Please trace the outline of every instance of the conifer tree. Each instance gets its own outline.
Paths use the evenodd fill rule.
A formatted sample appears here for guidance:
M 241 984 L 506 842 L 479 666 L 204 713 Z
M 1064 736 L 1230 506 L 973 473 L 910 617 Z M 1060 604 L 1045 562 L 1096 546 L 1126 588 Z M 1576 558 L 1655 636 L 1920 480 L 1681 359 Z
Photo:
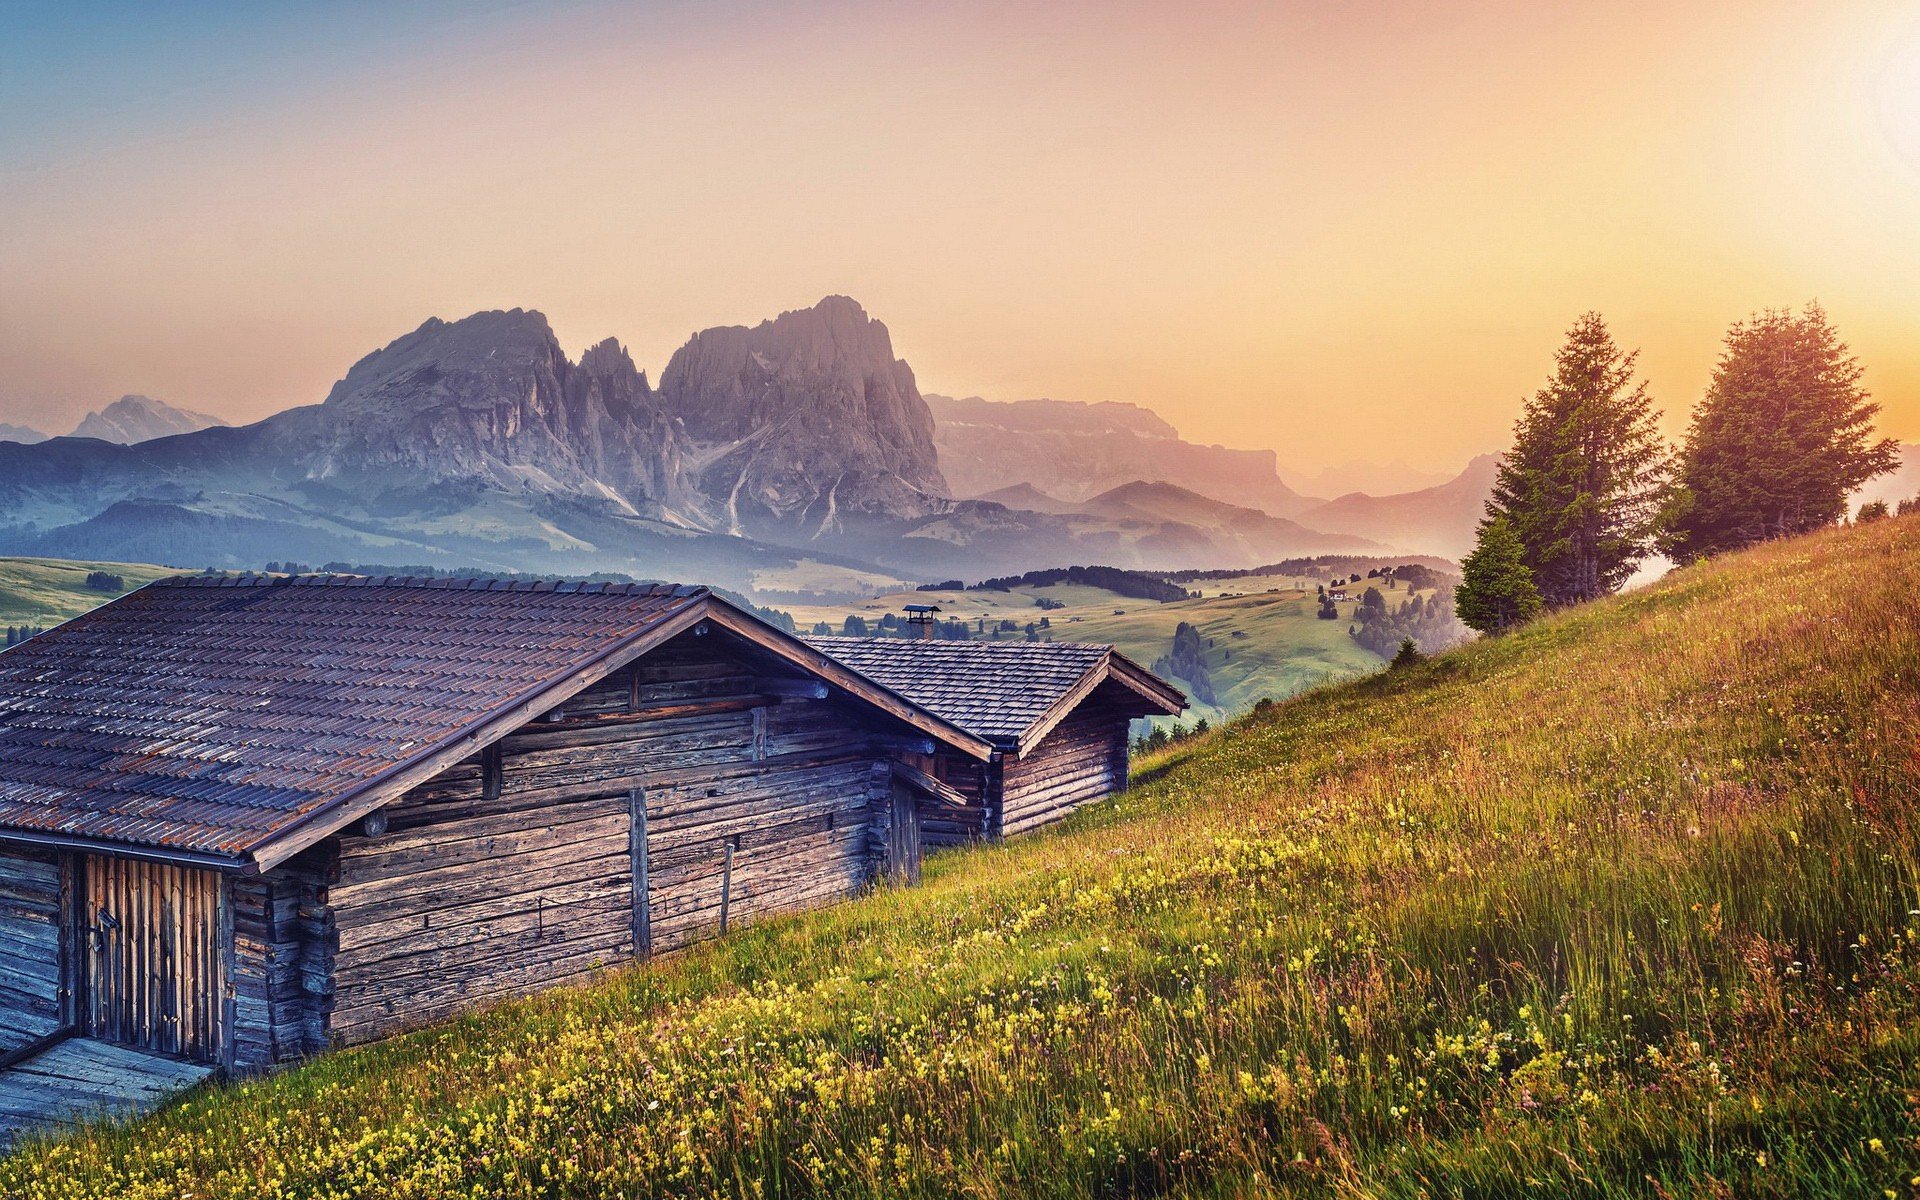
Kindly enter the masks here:
M 1621 351 L 1598 313 L 1587 313 L 1575 322 L 1557 356 L 1554 377 L 1525 404 L 1512 449 L 1502 461 L 1487 511 L 1490 518 L 1506 517 L 1523 548 L 1524 560 L 1546 605 L 1555 608 L 1615 592 L 1651 551 L 1668 490 L 1672 456 L 1659 434 L 1645 382 L 1633 379 L 1637 352 Z
M 1524 547 L 1508 518 L 1496 515 L 1481 525 L 1475 549 L 1463 560 L 1463 581 L 1454 594 L 1455 612 L 1461 621 L 1484 634 L 1496 634 L 1538 615 L 1545 607 L 1525 558 Z
M 1682 562 L 1829 525 L 1845 517 L 1848 495 L 1868 479 L 1898 466 L 1897 445 L 1890 439 L 1872 441 L 1873 420 L 1879 408 L 1861 385 L 1862 370 L 1816 302 L 1797 315 L 1790 310 L 1765 311 L 1733 326 L 1708 388 L 1695 409 L 1680 459 L 1677 488 L 1667 513 L 1661 547 Z

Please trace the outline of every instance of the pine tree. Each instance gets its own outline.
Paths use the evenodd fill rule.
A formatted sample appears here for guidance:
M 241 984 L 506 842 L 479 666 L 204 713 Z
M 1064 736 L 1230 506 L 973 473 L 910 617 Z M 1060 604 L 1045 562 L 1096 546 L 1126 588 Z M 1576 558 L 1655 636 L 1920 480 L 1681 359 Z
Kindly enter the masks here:
M 1516 427 L 1515 445 L 1503 459 L 1487 509 L 1489 517 L 1508 520 L 1541 597 L 1550 608 L 1593 599 L 1619 589 L 1650 551 L 1668 488 L 1672 456 L 1658 433 L 1655 413 L 1644 382 L 1633 379 L 1637 352 L 1622 352 L 1597 313 L 1578 318 L 1557 354 L 1555 376 L 1528 402 Z
M 1461 621 L 1484 634 L 1496 634 L 1538 615 L 1545 607 L 1525 557 L 1524 548 L 1509 519 L 1498 515 L 1481 524 L 1476 546 L 1463 562 L 1463 581 L 1454 594 L 1455 612 Z
M 1891 440 L 1871 441 L 1873 420 L 1879 409 L 1861 385 L 1862 369 L 1816 303 L 1797 316 L 1792 310 L 1765 311 L 1731 327 L 1708 389 L 1695 409 L 1680 460 L 1679 485 L 1667 514 L 1662 548 L 1682 562 L 1829 525 L 1845 517 L 1848 494 L 1871 477 L 1898 467 L 1897 445 Z
M 1389 669 L 1398 670 L 1417 665 L 1423 658 L 1413 638 L 1409 636 L 1402 639 L 1397 652 L 1389 664 Z

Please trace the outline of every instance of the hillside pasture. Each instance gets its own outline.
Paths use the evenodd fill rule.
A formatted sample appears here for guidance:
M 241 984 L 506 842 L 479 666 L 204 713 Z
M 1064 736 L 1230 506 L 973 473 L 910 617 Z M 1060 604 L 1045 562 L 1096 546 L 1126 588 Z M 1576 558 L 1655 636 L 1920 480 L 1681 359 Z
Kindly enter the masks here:
M 119 576 L 129 591 L 156 579 L 180 573 L 177 569 L 149 564 L 101 562 L 78 562 L 55 559 L 0 557 L 0 625 L 52 627 L 116 597 L 120 592 L 92 589 L 85 584 L 89 574 L 96 571 Z
M 1433 1197 L 1913 1196 L 1920 1185 L 1920 681 L 1920 520 L 1904 519 L 1757 548 L 1392 674 L 1309 693 L 1141 765 L 1139 786 L 1052 833 L 935 858 L 925 885 L 747 929 L 673 959 L 227 1089 L 209 1088 L 134 1126 L 97 1125 L 0 1162 L 0 1195 L 32 1200 L 198 1196 Z

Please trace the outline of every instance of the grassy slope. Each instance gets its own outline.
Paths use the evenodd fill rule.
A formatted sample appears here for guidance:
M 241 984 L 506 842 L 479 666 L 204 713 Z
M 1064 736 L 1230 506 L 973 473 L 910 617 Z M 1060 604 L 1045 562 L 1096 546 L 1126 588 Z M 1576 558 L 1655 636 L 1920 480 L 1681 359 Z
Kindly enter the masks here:
M 1259 578 L 1257 590 L 1242 580 L 1224 596 L 1217 587 L 1201 599 L 1160 604 L 1085 586 L 1022 588 L 1009 592 L 961 592 L 901 593 L 845 606 L 788 607 L 804 631 L 823 618 L 837 630 L 850 612 L 873 620 L 910 602 L 938 603 L 946 615 L 967 618 L 1012 619 L 1024 624 L 1044 616 L 1051 621 L 1048 636 L 1056 640 L 1108 642 L 1147 666 L 1169 652 L 1175 627 L 1186 620 L 1215 641 L 1206 658 L 1219 705 L 1195 705 L 1185 715 L 1186 722 L 1202 716 L 1216 723 L 1225 716 L 1244 712 L 1262 697 L 1283 698 L 1322 684 L 1350 679 L 1381 669 L 1384 660 L 1357 644 L 1347 632 L 1356 605 L 1343 605 L 1341 621 L 1320 621 L 1310 587 L 1303 592 L 1287 580 Z M 1044 612 L 1033 604 L 1036 595 L 1058 600 L 1069 607 Z M 1388 592 L 1390 603 L 1398 604 L 1409 592 Z M 1284 590 L 1270 593 L 1263 589 L 1284 584 Z
M 67 560 L 0 557 L 0 626 L 13 625 L 49 626 L 68 620 L 114 597 L 110 594 L 85 588 L 85 579 L 90 571 L 100 570 L 119 575 L 131 590 L 155 579 L 179 573 L 177 569 L 145 564 L 74 562 Z
M 747 930 L 672 961 L 185 1102 L 132 1130 L 99 1129 L 0 1163 L 0 1195 L 944 1195 L 1912 1195 L 1920 1168 L 1920 979 L 1915 802 L 1920 799 L 1920 519 L 1768 546 L 1401 673 L 1317 692 L 1176 751 L 1118 802 L 1083 813 L 1064 833 L 938 858 L 925 886 Z

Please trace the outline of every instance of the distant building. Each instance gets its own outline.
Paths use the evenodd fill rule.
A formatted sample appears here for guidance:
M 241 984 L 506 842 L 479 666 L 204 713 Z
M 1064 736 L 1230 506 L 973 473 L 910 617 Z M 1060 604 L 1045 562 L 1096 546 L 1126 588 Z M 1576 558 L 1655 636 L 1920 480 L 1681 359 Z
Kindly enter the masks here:
M 942 804 L 924 804 L 920 824 L 926 842 L 937 845 L 1010 836 L 1046 825 L 1127 785 L 1129 722 L 1140 717 L 1180 714 L 1188 702 L 1179 689 L 1107 646 L 1056 642 L 963 642 L 819 637 L 807 640 L 870 680 L 993 745 L 994 753 L 986 762 L 939 747 L 916 765 L 954 793 Z

